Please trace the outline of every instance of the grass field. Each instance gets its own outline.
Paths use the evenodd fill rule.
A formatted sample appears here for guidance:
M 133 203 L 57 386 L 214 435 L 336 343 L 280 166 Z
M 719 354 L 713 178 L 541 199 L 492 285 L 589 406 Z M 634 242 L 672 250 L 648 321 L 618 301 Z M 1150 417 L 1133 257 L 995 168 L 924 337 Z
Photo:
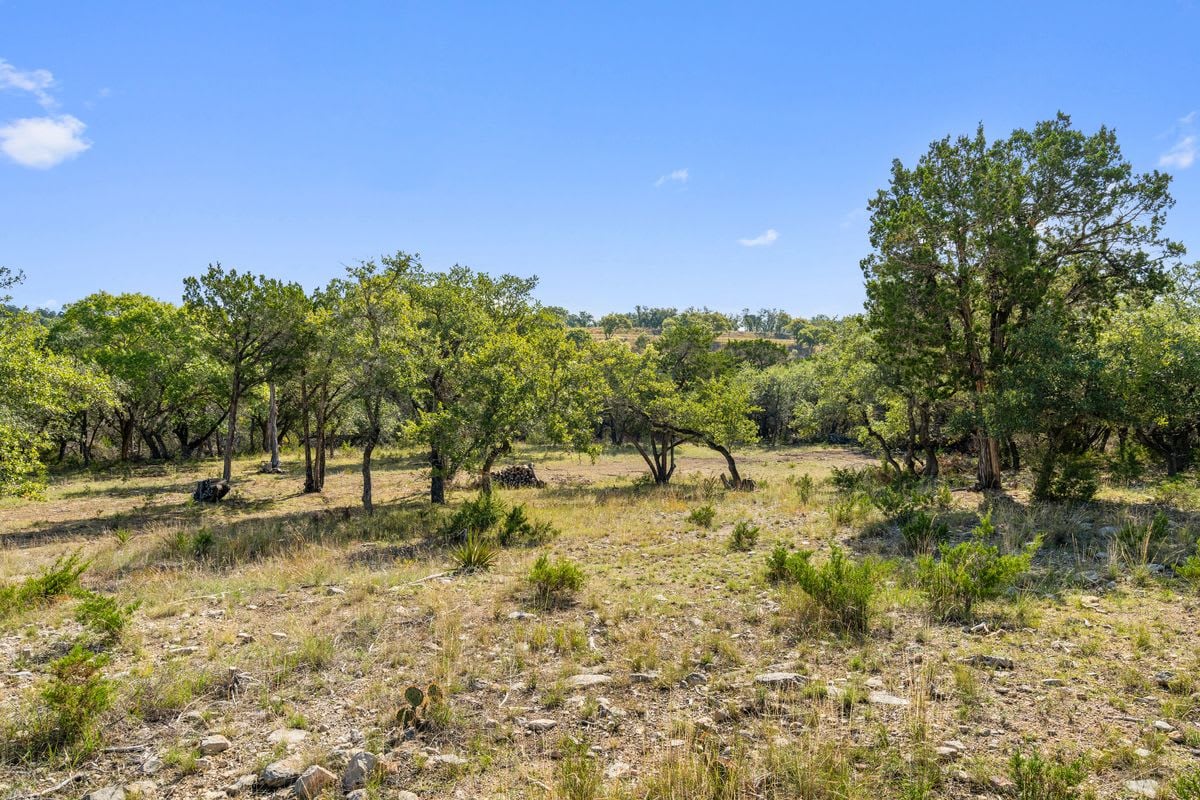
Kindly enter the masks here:
M 101 636 L 78 591 L 46 593 L 0 614 L 0 728 L 11 742 L 0 770 L 0 797 L 79 796 L 98 787 L 127 786 L 129 797 L 199 798 L 265 791 L 247 778 L 292 755 L 291 767 L 323 766 L 337 777 L 360 749 L 379 755 L 381 767 L 365 784 L 366 797 L 473 798 L 709 798 L 1129 797 L 1200 798 L 1200 597 L 1187 582 L 1156 565 L 1194 545 L 1197 528 L 1188 497 L 1153 495 L 1151 487 L 1104 490 L 1095 504 L 1028 508 L 1020 491 L 1002 499 L 956 490 L 943 514 L 953 542 L 963 539 L 989 504 L 1002 550 L 1015 551 L 1039 532 L 1046 540 L 1017 589 L 980 606 L 969 624 L 939 621 L 916 584 L 914 560 L 876 510 L 846 503 L 827 480 L 832 470 L 874 463 L 856 451 L 828 447 L 747 451 L 739 463 L 759 483 L 756 492 L 724 492 L 715 478 L 724 462 L 700 450 L 684 451 L 674 485 L 661 490 L 638 480 L 645 467 L 632 452 L 607 453 L 595 460 L 538 451 L 513 459 L 534 462 L 547 487 L 498 492 L 499 499 L 558 531 L 541 542 L 500 548 L 490 569 L 463 573 L 435 532 L 472 491 L 456 488 L 448 511 L 429 510 L 419 456 L 399 451 L 384 455 L 376 476 L 376 515 L 359 514 L 356 453 L 333 459 L 325 494 L 304 496 L 294 453 L 284 476 L 259 474 L 257 460 L 236 463 L 234 495 L 215 508 L 190 503 L 191 483 L 216 471 L 215 465 L 153 466 L 56 478 L 43 501 L 0 503 L 0 583 L 20 588 L 74 552 L 89 563 L 80 585 L 130 611 L 128 624 Z M 825 562 L 834 544 L 873 564 L 876 589 L 865 635 L 831 629 L 807 592 L 766 579 L 767 555 L 777 543 L 815 551 L 814 562 Z M 45 717 L 52 665 L 81 640 L 108 657 L 99 674 L 108 697 L 89 736 L 35 753 L 13 746 Z M 574 562 L 584 574 L 583 586 L 554 604 L 539 601 L 526 577 L 541 554 Z M 1171 529 L 1152 552 L 1118 551 L 1114 532 L 1162 507 Z M 408 686 L 434 683 L 445 697 L 421 704 L 416 725 L 396 719 Z

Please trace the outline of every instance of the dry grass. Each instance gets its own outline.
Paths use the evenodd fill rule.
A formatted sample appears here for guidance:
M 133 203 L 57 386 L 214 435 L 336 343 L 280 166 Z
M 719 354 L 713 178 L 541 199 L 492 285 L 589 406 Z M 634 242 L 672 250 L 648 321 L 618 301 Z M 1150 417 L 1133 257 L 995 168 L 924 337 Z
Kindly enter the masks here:
M 438 520 L 424 507 L 422 466 L 411 452 L 388 454 L 375 478 L 380 511 L 370 520 L 358 514 L 354 453 L 335 458 L 325 495 L 300 495 L 298 475 L 260 476 L 253 461 L 239 462 L 233 502 L 204 509 L 186 503 L 190 481 L 211 474 L 212 464 L 63 478 L 53 484 L 45 503 L 0 506 L 0 579 L 9 583 L 74 550 L 94 560 L 84 586 L 143 603 L 111 657 L 119 701 L 105 722 L 107 746 L 145 750 L 98 753 L 82 765 L 62 760 L 0 766 L 0 795 L 45 788 L 79 769 L 92 786 L 136 781 L 149 754 L 173 761 L 156 778 L 182 798 L 222 788 L 283 751 L 267 739 L 274 729 L 303 726 L 308 757 L 335 767 L 353 748 L 369 746 L 390 764 L 379 797 L 406 788 L 431 797 L 632 798 L 815 798 L 988 796 L 1014 750 L 1089 754 L 1088 791 L 1117 798 L 1124 779 L 1171 776 L 1185 767 L 1200 740 L 1198 600 L 1170 578 L 1122 572 L 1110 587 L 1103 529 L 1128 513 L 1123 504 L 1030 510 L 1018 502 L 995 507 L 997 526 L 1010 547 L 1041 531 L 1058 536 L 1020 596 L 987 605 L 975 631 L 932 622 L 895 533 L 874 515 L 834 529 L 826 512 L 835 496 L 824 480 L 832 467 L 869 463 L 849 450 L 800 448 L 746 453 L 743 470 L 761 483 L 756 493 L 726 493 L 713 481 L 722 461 L 696 449 L 684 453 L 676 485 L 663 489 L 633 484 L 644 468 L 634 454 L 608 454 L 595 461 L 545 452 L 523 453 L 550 486 L 500 494 L 562 532 L 545 546 L 502 549 L 491 571 L 452 576 L 449 554 L 432 538 Z M 867 636 L 846 637 L 798 624 L 805 599 L 763 580 L 765 554 L 778 542 L 826 553 L 835 541 L 853 553 L 891 559 Z M 0 709 L 15 708 L 78 629 L 70 599 L 0 621 Z M 524 578 L 541 552 L 579 563 L 587 577 L 574 602 L 550 610 L 535 604 Z M 405 686 L 442 685 L 449 698 L 445 710 L 409 738 L 393 728 Z M 972 525 L 981 498 L 956 492 L 953 537 Z M 802 687 L 763 688 L 753 678 L 768 671 L 794 671 L 811 679 Z M 232 749 L 197 761 L 191 752 L 206 731 L 225 733 Z M 730 531 L 742 519 L 762 528 L 749 552 L 729 551 Z M 570 678 L 582 672 L 609 675 L 612 682 L 590 689 L 571 689 Z M 966 664 L 973 654 L 1012 658 L 1011 672 Z M 908 701 L 904 706 L 862 702 L 875 690 Z M 688 521 L 694 509 L 714 506 L 711 528 Z M 1152 728 L 1168 719 L 1186 740 L 1180 745 Z M 961 755 L 937 757 L 935 749 L 950 739 L 962 743 Z M 805 502 L 795 484 L 806 473 L 817 486 Z M 431 753 L 465 757 L 466 766 L 433 763 Z M 548 734 L 527 730 L 536 717 L 558 722 Z M 1079 576 L 1102 572 L 1096 586 Z

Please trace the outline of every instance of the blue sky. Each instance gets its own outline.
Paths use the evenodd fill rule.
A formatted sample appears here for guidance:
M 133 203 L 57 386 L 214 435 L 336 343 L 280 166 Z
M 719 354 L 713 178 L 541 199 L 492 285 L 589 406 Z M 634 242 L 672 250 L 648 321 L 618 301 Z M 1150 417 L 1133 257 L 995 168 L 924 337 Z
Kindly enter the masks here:
M 865 202 L 887 179 L 891 159 L 914 160 L 934 138 L 973 130 L 980 120 L 994 136 L 1065 111 L 1085 130 L 1111 125 L 1136 169 L 1163 168 L 1175 175 L 1170 231 L 1200 258 L 1200 114 L 1200 7 L 1193 2 L 728 3 L 100 3 L 0 0 L 0 264 L 23 269 L 29 278 L 15 293 L 23 305 L 61 304 L 102 288 L 179 299 L 182 278 L 214 261 L 319 286 L 349 263 L 399 249 L 420 252 L 431 269 L 462 263 L 484 271 L 539 275 L 544 302 L 597 312 L 643 305 L 783 308 L 800 315 L 859 311 L 863 297 L 858 260 L 867 252 Z

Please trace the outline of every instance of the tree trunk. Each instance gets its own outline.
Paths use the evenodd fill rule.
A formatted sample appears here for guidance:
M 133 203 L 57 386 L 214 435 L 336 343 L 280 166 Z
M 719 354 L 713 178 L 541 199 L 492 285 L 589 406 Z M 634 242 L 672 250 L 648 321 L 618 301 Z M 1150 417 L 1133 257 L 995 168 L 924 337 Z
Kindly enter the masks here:
M 707 446 L 721 454 L 726 461 L 727 467 L 729 471 L 729 477 L 727 481 L 728 487 L 734 490 L 750 489 L 754 486 L 752 482 L 741 477 L 737 468 L 736 462 L 729 449 L 713 441 L 706 441 Z
M 373 514 L 372 479 L 371 463 L 373 450 L 375 446 L 374 441 L 368 441 L 365 445 L 363 450 L 362 469 L 362 477 L 363 481 L 362 490 L 362 503 L 367 514 Z
M 302 371 L 300 377 L 300 388 L 302 411 L 302 432 L 304 447 L 305 470 L 304 493 L 312 493 L 317 491 L 315 483 L 314 476 L 310 423 L 311 409 L 311 399 L 309 395 L 305 372 Z
M 86 411 L 82 412 L 79 448 L 84 467 L 90 466 L 92 458 L 91 440 L 89 436 L 88 416 Z
M 275 381 L 270 381 L 269 386 L 269 403 L 267 427 L 267 434 L 270 450 L 270 468 L 272 472 L 278 472 L 280 468 L 279 439 L 278 432 L 278 411 Z
M 431 447 L 428 459 L 431 469 L 430 502 L 436 504 L 445 504 L 445 464 L 442 456 L 437 447 Z
M 491 471 L 496 459 L 500 456 L 506 454 L 511 451 L 511 444 L 506 443 L 489 451 L 483 461 L 480 472 L 480 488 L 483 493 L 487 494 L 491 494 L 492 490 Z
M 997 438 L 980 432 L 978 436 L 979 448 L 977 482 L 977 489 L 982 491 L 991 490 L 998 490 L 1002 488 L 1000 453 L 1001 441 Z
M 237 431 L 237 415 L 240 396 L 240 375 L 235 371 L 232 385 L 230 406 L 228 416 L 228 429 L 227 438 L 224 449 L 223 474 L 223 480 L 227 481 L 231 480 L 232 470 L 232 460 Z
M 119 430 L 121 438 L 120 455 L 120 459 L 123 463 L 129 461 L 131 456 L 134 431 L 134 419 L 132 415 L 128 417 L 118 417 L 120 423 Z

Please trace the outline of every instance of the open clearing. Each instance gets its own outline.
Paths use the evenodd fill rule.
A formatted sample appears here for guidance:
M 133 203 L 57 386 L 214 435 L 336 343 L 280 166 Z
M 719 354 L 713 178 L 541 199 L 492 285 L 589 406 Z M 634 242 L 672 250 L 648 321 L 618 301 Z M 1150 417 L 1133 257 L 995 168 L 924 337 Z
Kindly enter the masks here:
M 710 797 L 907 797 L 918 787 L 938 797 L 1001 796 L 1011 791 L 1010 756 L 1016 752 L 1088 756 L 1085 788 L 1100 797 L 1130 797 L 1156 780 L 1161 787 L 1200 763 L 1200 603 L 1194 592 L 1148 565 L 1118 565 L 1104 538 L 1146 496 L 1107 489 L 1093 505 L 1025 507 L 1019 499 L 991 500 L 1000 539 L 1017 543 L 1043 531 L 1048 539 L 1019 593 L 985 605 L 972 626 L 936 622 L 911 580 L 912 558 L 901 554 L 897 532 L 866 513 L 838 527 L 831 519 L 830 469 L 873 463 L 855 451 L 827 447 L 749 451 L 738 462 L 759 484 L 755 492 L 724 492 L 714 477 L 724 466 L 720 456 L 689 448 L 670 488 L 638 483 L 645 465 L 629 451 L 588 458 L 526 452 L 548 487 L 498 492 L 560 532 L 542 545 L 502 548 L 491 570 L 456 575 L 423 494 L 427 474 L 413 452 L 388 452 L 376 467 L 376 515 L 359 514 L 356 462 L 349 454 L 333 460 L 324 495 L 302 495 L 294 453 L 284 476 L 257 474 L 257 462 L 238 462 L 234 496 L 214 508 L 188 503 L 192 482 L 211 473 L 213 465 L 149 466 L 57 480 L 40 503 L 5 501 L 0 507 L 0 580 L 13 585 L 76 550 L 93 563 L 81 578 L 83 587 L 141 605 L 108 654 L 117 699 L 104 718 L 102 747 L 83 759 L 0 765 L 0 797 L 22 797 L 72 781 L 51 796 L 76 797 L 97 787 L 134 785 L 128 796 L 195 798 L 264 792 L 242 778 L 292 754 L 300 767 L 321 764 L 339 777 L 356 751 L 377 753 L 383 769 L 366 783 L 367 797 L 471 798 Z M 802 592 L 766 582 L 766 554 L 779 543 L 827 554 L 832 543 L 888 561 L 868 635 L 854 638 L 819 629 Z M 0 628 L 0 708 L 15 715 L 81 631 L 71 598 L 12 615 Z M 587 577 L 574 602 L 551 608 L 533 603 L 525 577 L 542 552 L 574 560 Z M 413 729 L 396 725 L 406 686 L 441 686 L 446 699 Z M 964 538 L 986 501 L 981 494 L 958 491 L 950 514 L 953 540 Z M 742 520 L 762 529 L 749 552 L 730 551 L 730 532 Z M 688 517 L 705 504 L 716 512 L 709 528 Z M 1176 529 L 1193 526 L 1188 510 L 1169 508 Z M 796 485 L 805 473 L 817 486 L 806 502 Z M 451 496 L 452 507 L 475 494 L 462 485 Z

